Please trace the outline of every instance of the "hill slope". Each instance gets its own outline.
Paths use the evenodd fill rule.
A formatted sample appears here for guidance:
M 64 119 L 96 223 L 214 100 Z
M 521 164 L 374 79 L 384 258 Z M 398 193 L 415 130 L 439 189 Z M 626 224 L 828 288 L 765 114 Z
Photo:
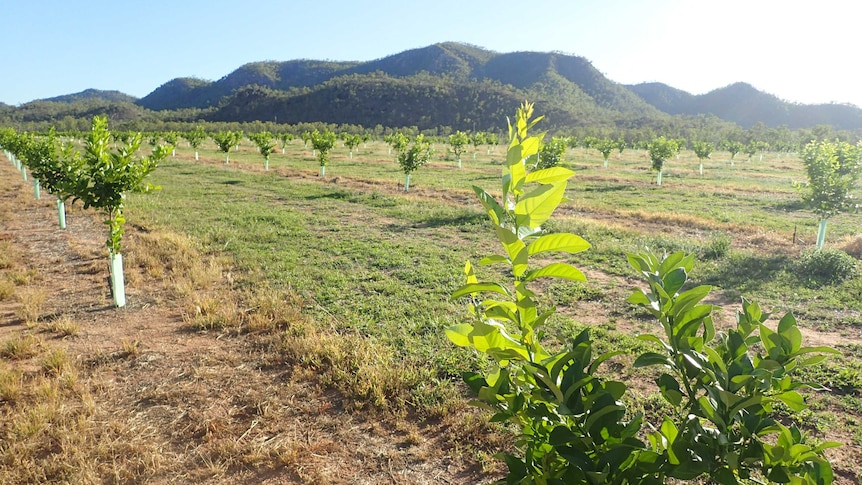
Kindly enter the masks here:
M 107 90 L 87 89 L 77 93 L 65 95 L 44 99 L 42 101 L 66 103 L 74 103 L 80 101 L 101 101 L 123 103 L 132 103 L 136 102 L 138 98 L 126 94 L 115 90 Z
M 833 126 L 839 129 L 854 130 L 862 128 L 862 110 L 853 106 L 836 104 L 804 105 L 786 102 L 773 95 L 758 90 L 746 83 L 735 83 L 701 95 L 693 95 L 660 83 L 645 83 L 628 86 L 630 90 L 655 107 L 667 113 L 675 115 L 681 114 L 686 115 L 710 114 L 748 128 L 759 122 L 775 127 L 785 125 L 792 129 L 809 128 L 820 124 Z

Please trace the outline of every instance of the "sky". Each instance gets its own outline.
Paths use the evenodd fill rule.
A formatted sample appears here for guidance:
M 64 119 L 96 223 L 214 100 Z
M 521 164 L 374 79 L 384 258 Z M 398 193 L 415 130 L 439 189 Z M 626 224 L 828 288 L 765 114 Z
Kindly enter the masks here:
M 367 61 L 444 41 L 464 42 L 498 52 L 556 51 L 585 57 L 610 80 L 621 83 L 661 82 L 697 95 L 740 81 L 787 101 L 801 103 L 851 103 L 862 107 L 859 26 L 862 3 L 849 0 L 820 0 L 813 2 L 762 0 L 521 0 L 416 2 L 407 0 L 354 1 L 200 0 L 0 0 L 0 102 L 17 105 L 38 99 L 74 93 L 90 88 L 119 91 L 141 98 L 175 77 L 192 77 L 216 81 L 248 61 L 312 59 Z

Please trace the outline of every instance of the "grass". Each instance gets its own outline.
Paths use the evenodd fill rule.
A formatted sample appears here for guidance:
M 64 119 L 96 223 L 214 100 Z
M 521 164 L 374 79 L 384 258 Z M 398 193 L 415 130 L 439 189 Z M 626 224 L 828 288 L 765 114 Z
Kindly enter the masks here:
M 285 157 L 274 153 L 269 174 L 262 171 L 262 158 L 248 147 L 232 154 L 230 167 L 210 147 L 200 151 L 203 163 L 193 163 L 190 150 L 164 163 L 151 180 L 164 189 L 148 196 L 130 196 L 125 215 L 141 230 L 128 240 L 127 265 L 139 278 L 164 280 L 183 307 L 187 329 L 218 336 L 261 335 L 262 347 L 276 352 L 269 365 L 285 365 L 345 397 L 347 409 L 377 408 L 439 419 L 465 410 L 459 373 L 484 366 L 475 355 L 454 347 L 444 337 L 443 328 L 466 317 L 462 302 L 449 302 L 449 294 L 462 283 L 463 262 L 500 252 L 469 186 L 476 183 L 492 192 L 498 190 L 501 153 L 464 158 L 464 169 L 456 169 L 453 162 L 436 161 L 414 173 L 409 194 L 398 191 L 403 176 L 381 143 L 358 151 L 351 162 L 337 147 L 325 181 L 318 180 L 316 161 L 294 141 Z M 624 254 L 642 247 L 695 252 L 699 258 L 692 280 L 718 286 L 727 298 L 754 297 L 768 308 L 793 309 L 805 327 L 850 330 L 861 323 L 862 282 L 859 277 L 821 289 L 808 287 L 793 270 L 804 241 L 813 242 L 816 218 L 800 208 L 789 180 L 802 174 L 800 161 L 767 156 L 763 162 L 739 162 L 731 171 L 719 154 L 705 168 L 705 177 L 696 176 L 697 164 L 689 155 L 668 162 L 664 185 L 657 189 L 642 152 L 630 150 L 604 170 L 600 159 L 576 149 L 568 155 L 578 173 L 568 195 L 571 200 L 547 228 L 581 234 L 594 246 L 571 261 L 598 276 L 583 284 L 552 283 L 540 291 L 562 308 L 546 329 L 550 337 L 562 340 L 590 324 L 599 351 L 622 350 L 625 354 L 607 370 L 647 382 L 630 395 L 632 409 L 657 417 L 662 410 L 661 399 L 649 390 L 649 376 L 626 365 L 645 345 L 623 329 L 649 325 L 624 302 L 633 286 Z M 227 419 L 206 403 L 192 403 L 185 425 L 211 441 L 195 450 L 213 477 L 273 459 L 294 463 L 309 449 L 298 445 L 256 450 L 242 445 L 223 432 Z M 862 355 L 852 352 L 812 374 L 812 380 L 834 379 L 836 385 L 810 417 L 835 429 L 861 416 L 845 396 L 858 396 L 862 386 L 855 372 Z M 41 342 L 21 339 L 3 345 L 0 354 L 9 359 L 39 359 L 44 396 L 67 393 L 63 386 L 74 386 L 74 361 L 45 348 Z M 176 387 L 190 385 L 177 376 L 150 386 L 140 402 L 179 403 L 184 399 Z M 36 377 L 0 372 L 0 393 L 8 392 L 15 402 L 35 402 L 28 392 Z M 827 243 L 852 240 L 860 218 L 850 213 L 831 220 Z M 120 355 L 134 357 L 146 353 L 138 339 L 123 340 Z M 22 430 L 42 434 L 44 419 L 35 414 L 22 419 Z M 454 433 L 485 433 L 489 429 L 479 420 Z M 133 472 L 121 465 L 120 477 L 156 473 L 147 465 Z M 136 440 L 143 454 L 157 464 L 160 456 Z M 13 266 L 4 270 L 8 281 L 25 270 Z M 481 276 L 495 279 L 494 267 L 480 267 Z M 202 356 L 196 376 L 207 374 L 206 356 Z M 116 434 L 132 433 L 139 422 Z M 86 393 L 79 398 L 85 410 Z

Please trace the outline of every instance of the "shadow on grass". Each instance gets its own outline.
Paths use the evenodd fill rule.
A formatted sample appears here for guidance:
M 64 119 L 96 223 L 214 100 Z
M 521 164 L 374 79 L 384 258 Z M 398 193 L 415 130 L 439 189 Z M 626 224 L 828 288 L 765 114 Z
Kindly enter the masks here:
M 243 181 L 239 180 L 226 180 L 221 182 L 220 183 L 220 184 L 225 185 L 241 185 Z
M 704 274 L 698 283 L 710 285 L 720 288 L 731 298 L 737 298 L 776 284 L 783 284 L 778 279 L 790 279 L 786 271 L 792 264 L 791 260 L 785 255 L 733 254 L 720 260 L 718 265 Z M 796 284 L 795 278 L 793 282 L 784 280 L 784 284 Z
M 583 192 L 594 192 L 603 193 L 608 192 L 629 191 L 633 191 L 636 189 L 634 187 L 627 185 L 606 185 L 602 186 L 587 186 L 583 188 Z

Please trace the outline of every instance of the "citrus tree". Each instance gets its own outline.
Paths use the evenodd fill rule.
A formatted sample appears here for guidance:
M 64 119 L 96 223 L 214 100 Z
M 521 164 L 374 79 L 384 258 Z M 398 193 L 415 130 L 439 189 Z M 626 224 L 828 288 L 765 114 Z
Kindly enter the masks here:
M 107 118 L 96 116 L 93 120 L 92 129 L 85 141 L 83 154 L 71 154 L 70 165 L 75 165 L 79 155 L 82 161 L 80 177 L 74 183 L 71 191 L 75 199 L 82 201 L 85 209 L 92 207 L 101 212 L 106 218 L 105 223 L 110 229 L 106 244 L 109 251 L 113 299 L 116 306 L 121 307 L 125 305 L 125 295 L 121 247 L 125 221 L 124 212 L 126 194 L 130 192 L 146 193 L 156 189 L 152 184 L 145 182 L 146 178 L 171 151 L 174 147 L 164 145 L 156 146 L 149 157 L 136 158 L 143 137 L 139 134 L 134 135 L 129 142 L 118 147 L 117 151 L 111 151 L 109 145 L 110 139 Z
M 692 146 L 693 150 L 698 158 L 700 162 L 699 167 L 699 174 L 703 176 L 703 164 L 705 159 L 709 159 L 714 147 L 713 143 L 702 141 L 695 141 Z
M 485 144 L 487 139 L 485 133 L 481 132 L 475 132 L 470 138 L 470 143 L 474 146 L 473 158 L 475 161 L 479 146 Z
M 202 144 L 207 138 L 207 135 L 203 128 L 199 125 L 194 128 L 194 129 L 183 134 L 182 137 L 187 140 L 190 146 L 194 149 L 195 153 L 195 161 L 199 160 L 199 148 Z
M 480 259 L 479 266 L 504 265 L 506 282 L 482 279 L 470 261 L 464 266 L 465 284 L 453 292 L 452 299 L 467 299 L 468 321 L 448 327 L 445 334 L 456 345 L 472 349 L 489 359 L 485 372 L 464 372 L 464 380 L 476 397 L 475 403 L 493 412 L 491 421 L 508 423 L 516 428 L 515 453 L 500 453 L 508 468 L 507 484 L 570 484 L 657 485 L 690 481 L 733 485 L 770 482 L 816 485 L 832 484 L 832 468 L 823 451 L 839 443 L 809 443 L 795 426 L 786 426 L 776 417 L 775 408 L 779 404 L 798 412 L 807 408 L 798 389 L 806 386 L 792 372 L 821 362 L 833 349 L 802 346 L 802 335 L 792 315 L 783 316 L 774 331 L 765 324 L 769 316 L 758 305 L 744 301 L 735 327 L 718 333 L 712 322 L 712 305 L 701 303 L 711 290 L 708 286 L 685 287 L 695 259 L 680 252 L 658 256 L 648 252 L 628 256 L 629 263 L 647 285 L 628 298 L 657 320 L 659 335 L 641 336 L 655 348 L 634 359 L 634 367 L 658 367 L 656 383 L 668 412 L 644 430 L 644 415 L 629 412 L 623 403 L 627 385 L 601 376 L 598 366 L 621 352 L 594 355 L 588 329 L 552 349 L 544 345 L 544 326 L 556 312 L 540 305 L 536 281 L 545 277 L 584 282 L 584 274 L 568 262 L 547 262 L 555 254 L 577 254 L 591 246 L 577 234 L 546 232 L 542 227 L 562 201 L 572 171 L 559 167 L 527 172 L 535 163 L 542 136 L 530 136 L 528 132 L 541 118 L 532 119 L 532 105 L 524 103 L 510 128 L 510 141 L 502 176 L 502 197 L 499 201 L 479 187 L 473 187 L 493 226 L 503 252 Z
M 424 135 L 420 134 L 415 137 L 412 144 L 398 153 L 398 161 L 400 166 L 406 177 L 405 184 L 405 192 L 409 191 L 411 174 L 420 167 L 429 161 L 432 153 L 430 142 L 425 139 Z
M 806 205 L 820 217 L 816 247 L 821 250 L 824 244 L 827 222 L 829 218 L 839 213 L 858 208 L 851 193 L 862 172 L 862 148 L 843 142 L 814 141 L 805 146 L 802 152 L 802 160 L 808 176 L 808 182 L 804 184 L 796 184 Z
M 320 176 L 325 178 L 325 172 L 329 159 L 329 153 L 334 146 L 337 138 L 336 134 L 327 130 L 321 132 L 316 129 L 311 133 L 311 142 L 313 147 L 318 153 L 317 157 L 320 165 Z
M 723 148 L 730 153 L 730 157 L 731 167 L 735 166 L 734 165 L 734 158 L 739 152 L 743 150 L 744 146 L 741 142 L 737 141 L 727 141 L 723 143 Z
M 172 149 L 171 155 L 173 158 L 176 154 L 176 147 L 178 142 L 179 136 L 178 132 L 169 131 L 162 134 L 162 138 L 168 146 L 174 147 Z
M 248 137 L 257 147 L 260 153 L 264 157 L 265 163 L 265 170 L 269 171 L 269 158 L 275 148 L 276 144 L 271 133 L 267 131 L 261 131 L 263 132 L 253 133 Z
M 283 132 L 276 135 L 276 137 L 280 142 L 282 155 L 284 155 L 286 151 L 286 145 L 290 143 L 294 138 L 294 134 L 287 132 Z
M 346 134 L 344 137 L 344 144 L 348 147 L 349 151 L 349 157 L 352 161 L 354 151 L 359 145 L 362 141 L 362 136 L 357 134 Z
M 462 168 L 462 161 L 461 157 L 465 150 L 467 145 L 470 141 L 469 135 L 461 131 L 457 131 L 454 133 L 449 135 L 448 142 L 450 148 L 457 159 L 458 164 L 458 168 Z
M 553 137 L 550 142 L 541 146 L 536 164 L 536 169 L 544 169 L 554 167 L 560 165 L 564 160 L 568 142 L 564 137 Z
M 665 161 L 675 155 L 678 151 L 678 146 L 676 140 L 668 139 L 662 136 L 650 142 L 647 148 L 652 164 L 652 169 L 658 171 L 657 180 L 657 185 L 661 186 L 663 165 Z
M 240 134 L 232 131 L 222 131 L 211 135 L 211 137 L 216 144 L 219 150 L 226 154 L 225 165 L 230 163 L 229 153 L 231 148 L 237 144 L 239 140 Z
M 604 160 L 603 165 L 606 169 L 608 167 L 609 157 L 612 152 L 619 149 L 619 146 L 617 142 L 611 139 L 607 138 L 603 138 L 595 141 L 593 147 L 597 150 L 602 154 Z

